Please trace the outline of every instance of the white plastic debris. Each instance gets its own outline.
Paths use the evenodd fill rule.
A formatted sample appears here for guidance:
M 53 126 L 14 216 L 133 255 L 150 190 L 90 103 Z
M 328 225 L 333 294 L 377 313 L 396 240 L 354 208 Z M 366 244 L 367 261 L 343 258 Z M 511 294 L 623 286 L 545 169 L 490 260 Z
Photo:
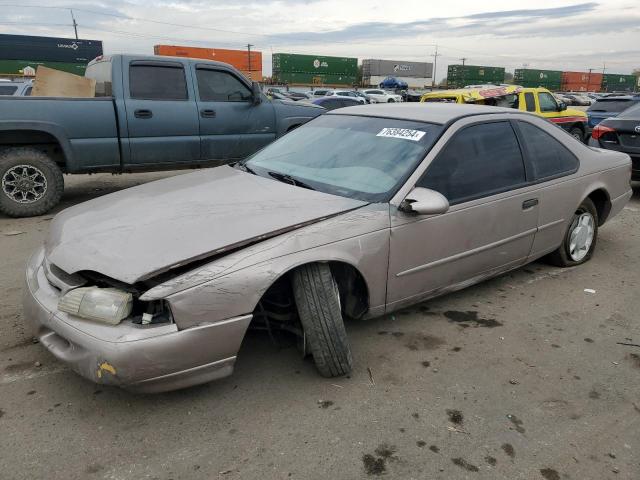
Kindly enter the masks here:
M 596 292 L 596 290 L 588 288 L 586 288 L 585 287 L 584 292 L 590 294 L 595 294 Z

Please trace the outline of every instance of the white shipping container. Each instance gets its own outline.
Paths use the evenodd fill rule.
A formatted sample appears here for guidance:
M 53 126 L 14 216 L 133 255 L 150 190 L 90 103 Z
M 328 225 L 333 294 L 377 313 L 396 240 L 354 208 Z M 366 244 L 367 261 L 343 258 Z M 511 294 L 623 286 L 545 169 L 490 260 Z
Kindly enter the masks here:
M 409 88 L 418 88 L 431 87 L 433 78 L 429 77 L 407 77 L 395 76 L 395 78 L 408 84 Z M 388 77 L 384 76 L 370 76 L 372 77 L 364 78 L 363 80 L 365 84 L 374 87 L 378 87 L 381 82 Z

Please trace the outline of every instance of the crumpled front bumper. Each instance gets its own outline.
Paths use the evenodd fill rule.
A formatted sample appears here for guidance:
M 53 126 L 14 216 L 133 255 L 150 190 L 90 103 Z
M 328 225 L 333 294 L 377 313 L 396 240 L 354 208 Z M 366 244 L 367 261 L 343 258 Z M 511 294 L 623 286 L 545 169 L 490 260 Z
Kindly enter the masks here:
M 43 266 L 44 252 L 39 248 L 28 261 L 23 299 L 24 317 L 43 346 L 77 373 L 96 383 L 115 385 L 137 392 L 151 393 L 178 389 L 225 377 L 232 373 L 237 353 L 252 316 L 246 315 L 221 321 L 203 324 L 180 331 L 175 324 L 137 325 L 127 320 L 114 326 L 74 317 L 58 310 L 57 305 L 61 292 L 49 283 L 45 275 Z

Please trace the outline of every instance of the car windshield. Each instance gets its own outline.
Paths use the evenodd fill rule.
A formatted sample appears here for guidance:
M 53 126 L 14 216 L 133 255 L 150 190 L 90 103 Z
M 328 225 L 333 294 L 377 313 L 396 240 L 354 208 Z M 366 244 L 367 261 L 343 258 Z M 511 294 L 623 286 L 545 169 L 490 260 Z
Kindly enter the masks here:
M 373 202 L 387 202 L 414 170 L 417 165 L 425 156 L 443 129 L 442 125 L 392 119 L 345 115 L 324 115 L 291 132 L 252 156 L 243 165 L 258 175 L 279 179 L 327 193 Z

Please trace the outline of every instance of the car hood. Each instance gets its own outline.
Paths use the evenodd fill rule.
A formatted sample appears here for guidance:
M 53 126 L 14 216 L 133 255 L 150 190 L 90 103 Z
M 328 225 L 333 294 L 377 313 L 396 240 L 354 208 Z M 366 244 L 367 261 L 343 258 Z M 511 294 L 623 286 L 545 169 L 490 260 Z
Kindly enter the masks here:
M 218 254 L 363 206 L 366 202 L 336 196 L 297 187 L 223 166 L 160 180 L 101 197 L 67 209 L 55 217 L 45 244 L 45 255 L 50 262 L 69 274 L 85 270 L 98 272 L 111 278 L 131 284 L 193 261 Z

